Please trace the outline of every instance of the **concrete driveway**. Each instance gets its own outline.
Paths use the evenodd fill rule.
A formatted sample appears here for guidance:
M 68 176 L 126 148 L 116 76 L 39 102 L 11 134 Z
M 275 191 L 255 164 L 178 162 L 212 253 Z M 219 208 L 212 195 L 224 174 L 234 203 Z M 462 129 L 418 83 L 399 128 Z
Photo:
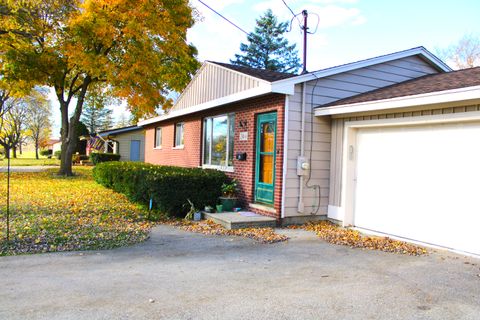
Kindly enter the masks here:
M 269 245 L 259 244 L 247 239 L 209 236 L 184 232 L 167 226 L 160 226 L 153 230 L 151 240 L 137 246 L 106 251 L 59 253 L 13 257 L 0 257 L 0 319 L 324 319 L 480 319 L 480 260 L 447 253 L 436 253 L 423 257 L 414 257 L 362 250 L 327 244 L 306 231 L 298 230 L 284 230 L 294 238 L 288 242 Z
M 59 168 L 59 166 L 11 166 L 10 168 L 10 172 L 40 172 L 45 171 L 49 169 L 52 169 Z M 2 165 L 1 167 L 0 165 L 0 172 L 6 172 L 8 171 L 8 167 L 6 165 Z

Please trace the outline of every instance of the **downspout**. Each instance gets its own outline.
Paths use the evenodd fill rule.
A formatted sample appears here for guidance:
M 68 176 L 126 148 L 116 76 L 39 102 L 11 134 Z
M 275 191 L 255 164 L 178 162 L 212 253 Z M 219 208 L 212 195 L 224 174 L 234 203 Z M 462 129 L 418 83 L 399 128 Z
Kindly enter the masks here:
M 305 120 L 306 98 L 306 82 L 303 82 L 302 86 L 302 90 L 301 113 L 301 129 L 300 136 L 301 134 L 300 153 L 300 158 L 305 158 Z M 305 206 L 303 200 L 304 179 L 304 175 L 302 173 L 299 177 L 299 193 L 297 211 L 300 213 L 304 213 Z M 298 165 L 299 160 L 296 164 Z

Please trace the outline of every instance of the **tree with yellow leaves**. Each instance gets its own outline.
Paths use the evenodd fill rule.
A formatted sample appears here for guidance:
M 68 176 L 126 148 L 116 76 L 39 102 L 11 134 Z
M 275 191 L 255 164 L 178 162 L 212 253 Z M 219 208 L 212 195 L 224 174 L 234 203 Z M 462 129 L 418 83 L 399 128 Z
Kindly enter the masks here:
M 169 108 L 172 102 L 166 97 L 171 90 L 180 91 L 189 81 L 192 74 L 198 67 L 195 48 L 186 42 L 186 32 L 193 24 L 192 9 L 186 0 L 0 0 L 0 73 L 8 81 L 19 81 L 33 85 L 46 85 L 54 88 L 60 106 L 61 116 L 61 136 L 62 144 L 60 175 L 72 175 L 72 157 L 77 141 L 75 128 L 80 118 L 85 98 L 92 86 L 101 86 L 109 95 L 125 100 L 136 115 L 153 115 L 157 107 Z

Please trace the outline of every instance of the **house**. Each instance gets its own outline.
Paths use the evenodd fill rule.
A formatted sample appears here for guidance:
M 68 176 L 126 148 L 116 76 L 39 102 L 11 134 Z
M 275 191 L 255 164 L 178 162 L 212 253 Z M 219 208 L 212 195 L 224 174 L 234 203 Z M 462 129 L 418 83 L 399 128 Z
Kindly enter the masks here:
M 444 103 L 433 91 L 444 91 L 435 81 L 451 84 L 459 82 L 457 88 L 445 87 L 447 91 L 463 90 L 471 84 L 464 79 L 470 77 L 448 78 L 455 74 L 448 66 L 422 47 L 412 49 L 300 75 L 295 75 L 255 69 L 208 61 L 204 63 L 168 114 L 138 122 L 145 130 L 145 161 L 156 164 L 211 168 L 225 171 L 230 177 L 238 179 L 240 186 L 239 197 L 243 206 L 249 210 L 276 218 L 285 224 L 328 218 L 347 225 L 479 254 L 480 237 L 473 232 L 461 239 L 455 235 L 461 233 L 459 225 L 468 216 L 472 222 L 476 205 L 469 209 L 457 224 L 457 231 L 448 237 L 453 243 L 423 236 L 435 228 L 434 232 L 445 234 L 446 230 L 433 224 L 435 212 L 429 209 L 430 198 L 421 198 L 418 186 L 441 185 L 431 176 L 420 176 L 418 170 L 412 172 L 410 166 L 415 166 L 417 149 L 428 150 L 424 145 L 418 145 L 416 149 L 407 149 L 411 142 L 420 143 L 420 138 L 407 141 L 402 138 L 410 130 L 415 137 L 417 125 L 431 126 L 424 122 L 429 118 L 449 122 L 448 118 L 459 120 L 458 110 L 465 110 L 463 117 L 469 119 L 474 115 L 474 103 L 461 93 L 456 95 L 466 101 Z M 396 140 L 389 140 L 388 135 L 376 134 L 385 126 L 390 130 L 398 129 Z M 444 195 L 434 201 L 441 203 L 449 201 L 451 219 L 456 215 L 451 210 L 457 201 Z M 411 100 L 416 106 L 404 105 L 410 96 L 424 96 L 432 98 L 429 105 L 423 100 Z M 390 167 L 385 165 L 378 154 L 387 157 L 398 156 Z M 374 177 L 388 180 L 376 185 L 374 190 L 368 183 Z M 456 194 L 467 188 L 455 180 Z M 413 199 L 406 183 L 416 187 Z M 455 176 L 453 166 L 450 162 L 448 177 Z M 410 227 L 419 229 L 417 233 L 403 232 Z M 466 145 L 452 143 L 452 147 L 467 149 Z M 466 245 L 465 237 L 475 244 L 473 248 Z M 450 157 L 458 168 L 460 158 Z M 445 184 L 444 193 L 454 193 Z M 465 155 L 455 148 L 451 154 Z M 358 173 L 367 184 L 361 186 Z M 473 160 L 469 160 L 470 170 L 474 171 Z M 413 210 L 420 202 L 423 206 L 418 210 Z M 394 210 L 398 206 L 409 213 Z M 396 181 L 399 176 L 403 177 L 402 184 Z M 464 134 L 469 135 L 470 129 L 465 128 Z M 392 173 L 382 173 L 387 167 Z M 379 141 L 368 140 L 373 136 Z M 386 153 L 380 151 L 388 146 Z
M 129 126 L 98 132 L 97 136 L 104 140 L 102 151 L 106 153 L 113 153 L 120 154 L 120 161 L 144 161 L 145 149 L 145 136 L 143 127 L 133 126 Z
M 59 139 L 49 139 L 46 144 L 45 147 L 46 150 L 53 150 L 55 144 L 61 142 L 61 140 Z

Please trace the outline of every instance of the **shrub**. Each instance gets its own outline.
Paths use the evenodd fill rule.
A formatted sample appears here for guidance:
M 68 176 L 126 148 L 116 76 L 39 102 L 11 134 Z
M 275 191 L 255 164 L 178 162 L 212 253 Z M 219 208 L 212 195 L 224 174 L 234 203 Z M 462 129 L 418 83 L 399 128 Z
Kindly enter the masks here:
M 52 150 L 48 149 L 44 150 L 40 150 L 40 155 L 45 156 L 51 156 L 52 154 Z
M 119 161 L 120 157 L 120 155 L 119 154 L 107 153 L 94 153 L 90 154 L 90 159 L 94 165 L 95 165 L 99 163 L 113 161 Z
M 60 160 L 61 156 L 61 150 L 58 150 L 54 152 L 54 156 L 55 158 Z
M 151 198 L 156 209 L 171 216 L 184 217 L 188 210 L 188 206 L 184 206 L 189 200 L 198 208 L 215 204 L 221 194 L 221 185 L 227 181 L 226 175 L 222 172 L 216 170 L 195 168 L 187 168 L 168 166 L 159 166 L 134 162 L 108 162 L 98 164 L 93 171 L 93 175 L 96 182 L 123 194 L 133 201 L 148 205 Z

